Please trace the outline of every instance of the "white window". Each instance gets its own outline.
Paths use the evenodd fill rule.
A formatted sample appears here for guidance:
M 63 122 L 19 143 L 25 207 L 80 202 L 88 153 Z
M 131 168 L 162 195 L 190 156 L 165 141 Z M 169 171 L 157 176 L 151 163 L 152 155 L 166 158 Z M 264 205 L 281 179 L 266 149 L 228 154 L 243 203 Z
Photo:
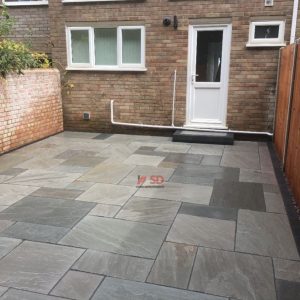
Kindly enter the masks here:
M 3 0 L 3 3 L 7 6 L 25 6 L 42 5 L 48 5 L 48 0 Z
M 285 25 L 284 21 L 256 21 L 250 23 L 249 40 L 246 47 L 268 47 L 285 46 L 286 44 L 284 41 Z
M 118 26 L 116 27 L 67 27 L 67 45 L 68 69 L 91 70 L 122 70 L 145 71 L 145 30 L 143 26 Z

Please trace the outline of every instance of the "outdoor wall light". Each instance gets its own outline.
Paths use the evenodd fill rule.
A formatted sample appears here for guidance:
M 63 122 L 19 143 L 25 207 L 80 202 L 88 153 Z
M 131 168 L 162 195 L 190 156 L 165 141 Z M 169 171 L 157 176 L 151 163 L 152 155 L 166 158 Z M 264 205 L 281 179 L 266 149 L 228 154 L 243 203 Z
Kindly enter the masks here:
M 172 18 L 170 17 L 163 17 L 163 25 L 166 27 L 170 26 L 172 23 Z M 174 16 L 173 19 L 173 25 L 174 29 L 177 29 L 178 27 L 178 20 L 177 16 Z

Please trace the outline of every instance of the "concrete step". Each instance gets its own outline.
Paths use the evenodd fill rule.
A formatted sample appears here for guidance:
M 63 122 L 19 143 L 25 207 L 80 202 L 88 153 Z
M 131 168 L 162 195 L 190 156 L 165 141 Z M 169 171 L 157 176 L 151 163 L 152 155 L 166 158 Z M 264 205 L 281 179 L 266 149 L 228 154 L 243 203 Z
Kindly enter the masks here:
M 234 135 L 233 133 L 229 133 L 223 132 L 225 133 L 197 131 L 189 130 L 176 130 L 173 135 L 173 142 L 178 142 L 197 143 L 214 144 L 229 145 L 233 145 L 234 141 Z

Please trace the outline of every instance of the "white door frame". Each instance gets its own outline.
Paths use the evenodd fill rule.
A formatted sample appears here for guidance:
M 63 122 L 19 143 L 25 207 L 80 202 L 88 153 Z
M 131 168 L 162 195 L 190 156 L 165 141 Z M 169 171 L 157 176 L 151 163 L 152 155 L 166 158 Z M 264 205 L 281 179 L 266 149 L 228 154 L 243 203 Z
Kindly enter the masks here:
M 202 25 L 189 25 L 188 52 L 187 78 L 186 109 L 186 122 L 184 126 L 188 127 L 226 129 L 229 128 L 226 126 L 227 116 L 228 88 L 229 82 L 230 56 L 231 46 L 232 24 L 209 24 L 205 25 L 201 24 Z M 197 51 L 197 31 L 211 31 L 215 30 L 223 30 L 223 39 L 222 62 L 221 77 L 221 96 L 223 100 L 221 108 L 222 112 L 222 118 L 219 124 L 212 123 L 208 120 L 204 123 L 191 123 L 191 113 L 193 89 L 192 78 L 193 65 L 195 57 L 195 51 Z M 209 83 L 205 83 L 208 85 L 214 86 L 214 82 Z

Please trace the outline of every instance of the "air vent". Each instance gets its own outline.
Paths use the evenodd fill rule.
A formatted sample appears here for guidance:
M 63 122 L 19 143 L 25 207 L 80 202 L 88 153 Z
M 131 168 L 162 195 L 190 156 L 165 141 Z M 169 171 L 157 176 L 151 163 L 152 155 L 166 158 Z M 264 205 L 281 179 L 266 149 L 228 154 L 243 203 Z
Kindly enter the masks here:
M 83 112 L 83 120 L 90 120 L 90 112 Z
M 265 0 L 265 6 L 269 7 L 274 5 L 273 1 L 274 2 L 275 1 L 271 0 Z

